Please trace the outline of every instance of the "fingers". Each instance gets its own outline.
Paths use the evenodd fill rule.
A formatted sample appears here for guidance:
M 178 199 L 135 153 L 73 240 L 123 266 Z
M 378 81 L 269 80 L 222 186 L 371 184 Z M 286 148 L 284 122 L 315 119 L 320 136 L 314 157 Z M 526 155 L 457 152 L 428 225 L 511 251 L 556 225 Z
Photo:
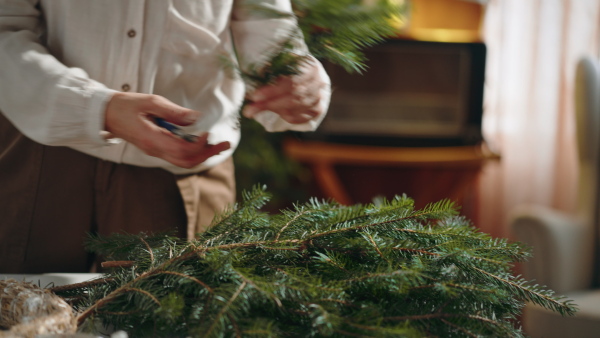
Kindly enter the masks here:
M 161 158 L 177 166 L 184 168 L 192 168 L 203 162 L 209 158 L 231 148 L 229 142 L 223 142 L 216 144 L 212 144 L 208 143 L 208 133 L 201 134 L 194 142 L 186 141 L 176 136 L 167 130 L 159 127 L 155 125 L 142 116 L 139 117 L 146 120 L 146 130 L 143 134 L 144 138 L 139 141 L 136 145 L 145 153 L 150 156 Z
M 300 99 L 297 98 L 292 95 L 285 95 L 266 102 L 260 103 L 249 104 L 245 107 L 243 113 L 245 117 L 252 118 L 258 113 L 266 110 L 275 112 L 286 121 L 293 124 L 299 124 L 308 122 L 320 114 L 319 106 L 320 96 L 313 98 L 308 97 Z
M 320 105 L 322 98 L 322 90 L 327 84 L 321 80 L 318 71 L 318 66 L 314 63 L 308 63 L 303 66 L 303 73 L 289 77 L 281 77 L 273 84 L 262 87 L 253 92 L 248 95 L 248 99 L 253 102 L 244 107 L 243 115 L 249 118 L 252 118 L 262 111 L 271 111 L 277 113 L 281 118 L 290 123 L 295 124 L 305 123 L 324 113 Z
M 248 95 L 248 99 L 252 101 L 257 103 L 267 101 L 273 98 L 288 94 L 296 89 L 297 91 L 298 84 L 293 81 L 291 77 L 279 77 L 274 84 L 264 86 L 257 89 L 253 92 Z
M 220 153 L 230 148 L 230 144 L 226 141 L 214 145 L 208 143 L 208 134 L 201 135 L 195 142 L 188 142 L 174 135 L 169 131 L 156 125 L 154 121 L 154 117 L 160 117 L 174 124 L 184 125 L 192 123 L 199 117 L 200 113 L 177 105 L 166 99 L 159 96 L 133 93 L 117 93 L 109 100 L 105 113 L 105 129 L 117 137 L 124 139 L 137 147 L 147 155 L 163 159 L 177 166 L 185 168 L 193 168 L 207 159 Z
M 141 109 L 148 114 L 162 118 L 169 122 L 183 126 L 191 125 L 201 117 L 201 113 L 178 105 L 161 96 L 155 95 L 147 95 L 147 98 L 142 102 Z
M 230 148 L 229 142 L 223 142 L 215 144 L 208 143 L 208 133 L 200 135 L 195 142 L 187 142 L 173 135 L 161 127 L 158 131 L 153 130 L 148 132 L 146 137 L 138 142 L 137 146 L 145 153 L 150 156 L 161 158 L 177 166 L 184 168 L 192 168 L 212 157 Z
M 209 158 L 218 154 L 226 150 L 230 149 L 230 142 L 223 142 L 216 144 L 197 142 L 191 144 L 186 141 L 187 145 L 175 148 L 173 152 L 167 152 L 162 158 L 175 165 L 186 169 L 192 168 L 205 161 Z
M 268 85 L 257 89 L 248 95 L 248 99 L 254 102 L 262 102 L 291 93 L 299 96 L 303 96 L 322 88 L 324 84 L 320 80 L 317 65 L 313 62 L 306 62 L 301 68 L 301 73 L 297 75 L 278 78 L 274 84 Z

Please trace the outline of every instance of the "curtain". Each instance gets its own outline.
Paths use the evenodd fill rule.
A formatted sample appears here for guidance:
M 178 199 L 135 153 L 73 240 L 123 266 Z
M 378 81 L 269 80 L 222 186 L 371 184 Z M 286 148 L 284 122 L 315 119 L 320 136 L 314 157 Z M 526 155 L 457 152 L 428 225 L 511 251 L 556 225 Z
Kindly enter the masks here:
M 600 41 L 600 0 L 490 0 L 487 4 L 483 29 L 483 38 L 487 46 L 486 82 L 484 104 L 483 132 L 488 144 L 502 156 L 500 162 L 486 164 L 479 181 L 479 229 L 498 237 L 510 237 L 508 226 L 510 211 L 522 204 L 539 204 L 574 214 L 577 204 L 577 185 L 578 175 L 574 112 L 574 79 L 576 64 L 579 58 L 586 54 L 598 56 Z

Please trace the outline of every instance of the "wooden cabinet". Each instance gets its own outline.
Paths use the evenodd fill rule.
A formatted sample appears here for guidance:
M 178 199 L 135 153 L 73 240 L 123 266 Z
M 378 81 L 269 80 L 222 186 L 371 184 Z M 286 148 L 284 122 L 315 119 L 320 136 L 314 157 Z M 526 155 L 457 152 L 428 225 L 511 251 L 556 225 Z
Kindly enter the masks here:
M 415 200 L 416 206 L 420 208 L 431 202 L 447 198 L 452 200 L 461 206 L 461 213 L 477 224 L 478 202 L 476 184 L 480 172 L 487 161 L 500 159 L 499 155 L 491 151 L 484 143 L 472 146 L 446 147 L 415 147 L 397 148 L 339 144 L 291 139 L 287 139 L 283 146 L 286 155 L 310 167 L 313 174 L 317 195 L 326 198 L 332 198 L 342 204 L 367 203 L 372 201 L 374 197 L 383 196 L 388 198 L 404 193 Z

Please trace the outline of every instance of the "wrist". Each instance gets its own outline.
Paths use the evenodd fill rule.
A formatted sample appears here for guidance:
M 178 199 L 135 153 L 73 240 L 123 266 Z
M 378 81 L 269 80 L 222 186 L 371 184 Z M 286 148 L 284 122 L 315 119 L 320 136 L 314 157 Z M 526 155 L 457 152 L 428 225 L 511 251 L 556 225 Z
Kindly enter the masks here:
M 90 98 L 88 106 L 88 119 L 86 119 L 86 132 L 94 142 L 100 145 L 107 145 L 106 118 L 106 111 L 109 103 L 113 96 L 118 93 L 117 91 L 103 87 L 99 88 L 95 88 Z
M 108 100 L 106 106 L 104 114 L 104 126 L 103 130 L 109 133 L 113 132 L 113 128 L 114 123 L 113 123 L 116 111 L 116 106 L 118 106 L 121 99 L 125 93 L 119 92 L 115 92 Z

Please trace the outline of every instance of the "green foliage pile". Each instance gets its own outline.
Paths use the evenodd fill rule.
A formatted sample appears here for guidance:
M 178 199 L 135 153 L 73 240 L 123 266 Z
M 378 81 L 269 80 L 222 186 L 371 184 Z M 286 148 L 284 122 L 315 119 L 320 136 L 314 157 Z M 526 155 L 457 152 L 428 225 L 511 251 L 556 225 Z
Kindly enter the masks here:
M 96 320 L 128 332 L 131 337 L 161 336 L 238 337 L 407 337 L 522 336 L 516 320 L 526 300 L 566 315 L 574 314 L 574 307 L 549 291 L 511 274 L 511 263 L 525 259 L 529 253 L 519 244 L 493 238 L 476 230 L 464 218 L 458 217 L 454 204 L 444 200 L 416 211 L 410 198 L 400 197 L 377 204 L 346 206 L 314 200 L 272 216 L 260 211 L 270 196 L 261 187 L 244 195 L 244 203 L 224 213 L 209 231 L 189 243 L 167 235 L 118 235 L 90 238 L 89 248 L 122 265 L 106 275 L 106 283 L 67 291 L 62 296 L 83 300 L 78 304 L 80 326 L 84 328 Z

